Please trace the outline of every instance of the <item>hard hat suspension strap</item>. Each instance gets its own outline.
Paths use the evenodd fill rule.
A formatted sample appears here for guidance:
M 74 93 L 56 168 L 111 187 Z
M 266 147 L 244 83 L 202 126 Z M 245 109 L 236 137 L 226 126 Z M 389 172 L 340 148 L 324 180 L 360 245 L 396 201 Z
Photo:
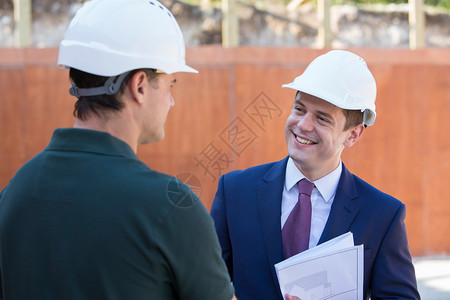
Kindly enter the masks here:
M 108 95 L 112 95 L 118 92 L 120 88 L 122 83 L 127 76 L 131 72 L 126 72 L 116 76 L 110 77 L 103 86 L 91 88 L 78 88 L 74 82 L 72 82 L 72 86 L 69 90 L 70 94 L 78 98 L 84 96 L 93 96 L 106 94 Z

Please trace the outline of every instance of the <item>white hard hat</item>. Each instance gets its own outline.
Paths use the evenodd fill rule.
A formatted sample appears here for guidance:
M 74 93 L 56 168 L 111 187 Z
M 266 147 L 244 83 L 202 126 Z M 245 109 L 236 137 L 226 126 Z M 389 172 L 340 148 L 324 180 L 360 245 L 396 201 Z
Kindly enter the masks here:
M 368 126 L 373 125 L 376 117 L 375 107 L 376 91 L 376 83 L 374 78 L 363 59 L 357 55 L 348 51 L 340 50 L 333 50 L 318 57 L 310 63 L 302 75 L 298 76 L 292 83 L 282 85 L 283 86 L 315 96 L 343 109 L 354 110 L 361 110 L 364 114 L 364 124 Z
M 182 34 L 177 22 L 169 10 L 156 0 L 94 0 L 85 4 L 77 13 L 69 25 L 64 39 L 60 45 L 58 63 L 60 67 L 72 67 L 91 74 L 102 76 L 116 76 L 135 69 L 147 68 L 156 69 L 168 74 L 179 72 L 198 72 L 185 64 L 185 46 Z

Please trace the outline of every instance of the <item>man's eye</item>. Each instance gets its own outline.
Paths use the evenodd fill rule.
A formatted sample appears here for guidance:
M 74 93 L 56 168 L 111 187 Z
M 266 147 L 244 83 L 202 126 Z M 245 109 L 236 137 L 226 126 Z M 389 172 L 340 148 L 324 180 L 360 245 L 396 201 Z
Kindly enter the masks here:
M 330 123 L 330 120 L 326 118 L 322 117 L 318 117 L 318 120 L 322 122 L 329 123 Z

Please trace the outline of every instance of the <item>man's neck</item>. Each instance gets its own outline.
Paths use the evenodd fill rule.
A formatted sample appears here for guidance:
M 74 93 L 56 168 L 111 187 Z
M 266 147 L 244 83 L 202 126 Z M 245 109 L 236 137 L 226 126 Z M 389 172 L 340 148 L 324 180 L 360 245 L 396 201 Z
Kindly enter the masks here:
M 99 131 L 108 133 L 117 138 L 123 141 L 129 145 L 135 153 L 137 153 L 138 135 L 135 127 L 131 121 L 123 116 L 123 114 L 119 113 L 111 117 L 101 117 L 93 114 L 89 116 L 84 120 L 77 118 L 75 119 L 74 128 L 86 129 L 91 130 Z
M 321 168 L 308 168 L 308 166 L 303 166 L 294 160 L 293 161 L 295 165 L 298 169 L 305 177 L 311 181 L 315 181 L 320 179 L 331 173 L 333 171 L 339 166 L 340 162 L 340 160 L 338 160 L 334 165 L 333 163 L 332 167 L 326 168 L 325 167 Z

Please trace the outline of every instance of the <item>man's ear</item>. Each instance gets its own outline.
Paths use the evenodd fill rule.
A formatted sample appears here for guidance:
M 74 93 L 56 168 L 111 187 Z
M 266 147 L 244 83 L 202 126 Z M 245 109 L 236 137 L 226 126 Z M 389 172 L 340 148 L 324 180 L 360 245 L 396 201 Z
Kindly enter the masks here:
M 344 144 L 345 147 L 350 147 L 354 144 L 355 144 L 357 140 L 359 140 L 363 133 L 365 128 L 363 124 L 360 124 L 356 126 L 349 130 L 349 134 Z
M 132 98 L 139 103 L 143 103 L 144 99 L 144 94 L 146 90 L 147 87 L 148 89 L 148 81 L 146 73 L 143 71 L 137 71 L 130 79 L 128 85 Z

